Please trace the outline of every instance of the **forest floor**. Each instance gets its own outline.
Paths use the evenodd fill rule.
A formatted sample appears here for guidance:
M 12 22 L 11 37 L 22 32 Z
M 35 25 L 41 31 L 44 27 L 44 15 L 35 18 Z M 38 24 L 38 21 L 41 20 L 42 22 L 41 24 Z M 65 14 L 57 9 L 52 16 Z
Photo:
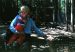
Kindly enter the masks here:
M 43 37 L 39 38 L 41 37 L 38 37 L 38 40 L 32 43 L 35 43 L 31 45 L 32 47 L 31 52 L 74 52 L 75 50 L 75 33 L 73 33 L 70 31 L 66 31 L 66 26 L 58 26 L 56 27 L 44 27 L 40 28 L 44 33 L 47 37 L 47 40 L 50 41 L 46 43 Z M 5 32 L 6 26 L 5 25 L 1 25 L 0 28 L 0 35 L 1 35 L 6 32 L 6 30 Z M 20 49 L 16 50 L 11 49 L 8 51 L 7 52 L 25 52 L 25 50 L 18 50 Z M 4 50 L 1 50 L 1 52 L 6 52 Z M 32 36 L 37 36 L 34 34 L 32 34 Z M 52 41 L 54 43 L 49 43 Z M 37 41 L 40 40 L 40 42 Z M 42 41 L 41 42 L 41 40 L 42 40 Z M 50 45 L 51 44 L 53 45 Z M 51 46 L 53 47 L 50 47 Z

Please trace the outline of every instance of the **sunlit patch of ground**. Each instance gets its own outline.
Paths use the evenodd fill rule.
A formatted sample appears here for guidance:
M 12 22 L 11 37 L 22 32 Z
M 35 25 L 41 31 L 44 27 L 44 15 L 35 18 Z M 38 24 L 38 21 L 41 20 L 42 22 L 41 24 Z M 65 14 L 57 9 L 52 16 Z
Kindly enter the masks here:
M 74 39 L 70 39 L 71 38 L 70 35 L 71 35 L 71 32 L 66 32 L 67 31 L 61 30 L 61 29 L 56 29 L 56 28 L 46 28 L 44 27 L 44 28 L 41 28 L 44 31 L 45 34 L 47 34 L 48 37 L 48 40 L 52 41 L 53 40 L 53 42 L 52 45 L 50 45 L 52 43 L 48 42 L 46 43 L 46 41 L 43 38 L 41 38 L 40 37 L 38 38 L 39 40 L 36 39 L 33 41 L 33 44 L 31 45 L 32 48 L 31 48 L 31 52 L 51 52 L 53 50 L 53 52 L 75 52 L 75 40 Z M 26 52 L 24 48 L 19 49 L 19 48 L 10 48 L 11 49 L 5 50 L 5 48 L 4 48 L 4 40 L 0 39 L 0 52 Z M 65 37 L 64 38 L 62 37 L 61 38 L 59 37 L 59 38 L 55 38 L 55 37 L 60 36 L 62 35 L 63 36 L 64 33 L 66 36 L 68 35 L 70 38 L 68 39 L 67 37 Z M 0 35 L 5 32 L 5 28 L 0 28 Z M 34 37 L 37 37 L 37 36 L 33 35 Z M 55 40 L 53 40 L 55 38 Z M 53 49 L 51 50 L 51 49 Z M 4 34 L 3 34 L 4 35 Z M 59 34 L 59 35 L 58 35 Z M 42 39 L 42 40 L 41 40 Z M 51 39 L 52 39 L 52 40 Z

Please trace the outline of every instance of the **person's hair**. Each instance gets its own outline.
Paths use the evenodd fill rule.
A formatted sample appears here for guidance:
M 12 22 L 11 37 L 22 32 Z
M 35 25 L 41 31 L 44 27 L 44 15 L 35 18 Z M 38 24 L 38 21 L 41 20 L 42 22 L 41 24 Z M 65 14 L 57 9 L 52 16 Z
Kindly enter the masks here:
M 30 13 L 30 10 L 28 6 L 26 6 L 22 5 L 20 8 L 19 13 L 23 10 L 24 10 L 28 13 Z

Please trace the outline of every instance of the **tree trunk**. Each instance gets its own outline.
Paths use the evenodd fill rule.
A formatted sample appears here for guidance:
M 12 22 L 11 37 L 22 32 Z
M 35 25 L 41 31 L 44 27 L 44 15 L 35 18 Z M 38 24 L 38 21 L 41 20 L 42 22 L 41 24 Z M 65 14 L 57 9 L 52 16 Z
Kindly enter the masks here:
M 66 24 L 66 31 L 68 31 L 68 23 L 67 12 L 67 0 L 65 0 L 65 12 Z
M 71 0 L 71 31 L 74 32 L 74 23 L 73 12 L 73 0 Z

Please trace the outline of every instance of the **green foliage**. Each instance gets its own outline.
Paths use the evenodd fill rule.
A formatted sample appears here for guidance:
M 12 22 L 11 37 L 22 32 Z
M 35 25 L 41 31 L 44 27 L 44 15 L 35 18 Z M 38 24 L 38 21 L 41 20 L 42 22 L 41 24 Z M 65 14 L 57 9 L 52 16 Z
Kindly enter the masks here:
M 21 0 L 18 0 L 18 8 L 20 8 L 21 4 L 22 6 Z
M 60 8 L 61 6 L 61 12 L 64 12 L 65 8 L 65 0 L 61 0 L 61 1 L 60 4 L 61 2 Z

